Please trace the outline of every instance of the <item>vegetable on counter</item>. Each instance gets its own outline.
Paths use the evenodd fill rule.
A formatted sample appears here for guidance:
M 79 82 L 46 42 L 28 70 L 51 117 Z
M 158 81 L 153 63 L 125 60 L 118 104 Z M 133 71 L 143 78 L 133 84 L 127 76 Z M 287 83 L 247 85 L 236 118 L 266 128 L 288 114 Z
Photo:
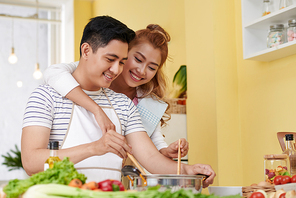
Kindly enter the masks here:
M 77 171 L 74 167 L 73 163 L 68 160 L 70 159 L 66 157 L 65 159 L 59 162 L 55 162 L 54 166 L 52 169 L 48 169 L 45 171 L 34 174 L 29 178 L 24 180 L 15 179 L 10 181 L 9 182 L 3 189 L 6 195 L 6 198 L 16 198 L 20 195 L 24 193 L 26 191 L 32 186 L 38 184 L 61 184 L 68 185 L 72 180 L 76 178 L 78 179 L 83 183 L 85 183 L 86 179 L 85 175 L 77 172 Z
M 112 180 L 108 179 L 103 181 L 102 181 L 98 183 L 98 187 L 103 191 L 123 191 L 125 190 L 123 185 L 120 181 L 116 180 Z
M 169 190 L 162 192 L 155 190 L 139 191 L 141 192 L 133 191 L 128 191 L 106 192 L 98 192 L 90 190 L 85 190 L 78 188 L 74 188 L 69 186 L 56 184 L 40 184 L 30 187 L 25 194 L 24 192 L 23 198 L 68 198 L 72 197 L 95 198 L 141 198 L 147 197 L 148 198 L 152 197 L 155 198 L 222 198 L 218 196 L 213 195 L 197 194 L 193 194 L 193 192 L 188 190 L 181 189 L 173 193 Z M 234 195 L 232 196 L 224 196 L 223 198 L 241 198 L 241 195 Z
M 105 191 L 125 191 L 125 189 L 123 185 L 120 181 L 116 180 L 107 179 L 107 180 L 102 181 L 98 183 L 94 181 L 89 182 L 82 185 L 82 183 L 79 179 L 75 178 L 68 184 L 70 185 L 68 186 L 75 187 L 88 190 Z
M 272 192 L 268 194 L 266 194 L 266 192 L 262 190 L 258 190 L 252 193 L 250 197 L 248 198 L 295 198 L 296 196 L 296 191 L 294 190 L 290 190 L 286 192 L 285 190 L 281 189 L 279 190 L 275 191 L 277 192 Z

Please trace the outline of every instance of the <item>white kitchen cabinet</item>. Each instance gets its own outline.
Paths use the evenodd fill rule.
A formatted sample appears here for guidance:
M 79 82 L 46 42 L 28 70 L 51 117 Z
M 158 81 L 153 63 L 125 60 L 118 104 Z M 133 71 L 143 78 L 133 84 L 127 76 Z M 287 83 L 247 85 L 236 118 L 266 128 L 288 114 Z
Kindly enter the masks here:
M 280 0 L 271 0 L 273 12 L 265 16 L 262 15 L 263 0 L 241 0 L 242 16 L 242 22 L 243 44 L 243 55 L 244 59 L 251 60 L 262 61 L 266 62 L 271 61 L 291 55 L 296 54 L 296 41 L 288 42 L 272 48 L 267 48 L 267 37 L 269 30 L 270 25 L 279 23 L 284 24 L 287 28 L 289 19 L 296 19 L 296 0 L 291 0 L 293 4 L 283 9 L 279 10 L 279 6 Z

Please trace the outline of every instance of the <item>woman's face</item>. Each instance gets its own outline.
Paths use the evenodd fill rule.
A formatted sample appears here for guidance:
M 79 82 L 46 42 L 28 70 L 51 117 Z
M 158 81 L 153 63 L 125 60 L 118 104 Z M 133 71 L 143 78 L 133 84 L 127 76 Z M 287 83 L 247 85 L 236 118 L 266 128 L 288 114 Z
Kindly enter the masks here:
M 128 59 L 125 63 L 121 76 L 129 87 L 137 87 L 144 84 L 148 83 L 154 77 L 156 73 L 159 68 L 161 61 L 161 53 L 159 49 L 155 49 L 149 42 L 145 42 L 137 45 L 130 49 L 128 55 Z

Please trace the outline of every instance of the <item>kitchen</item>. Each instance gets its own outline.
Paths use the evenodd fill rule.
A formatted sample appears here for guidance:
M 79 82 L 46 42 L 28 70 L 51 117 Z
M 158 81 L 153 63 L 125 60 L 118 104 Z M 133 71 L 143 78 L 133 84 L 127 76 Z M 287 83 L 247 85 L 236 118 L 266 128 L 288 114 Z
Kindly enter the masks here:
M 281 153 L 281 149 L 276 136 L 276 132 L 295 132 L 296 96 L 293 85 L 296 85 L 295 75 L 296 71 L 294 67 L 296 60 L 295 54 L 268 62 L 249 60 L 243 59 L 242 1 L 234 0 L 219 0 L 203 1 L 199 0 L 169 1 L 144 1 L 140 3 L 131 0 L 121 1 L 92 1 L 74 0 L 74 42 L 77 47 L 81 36 L 81 32 L 90 17 L 107 14 L 119 19 L 135 30 L 143 28 L 150 23 L 160 23 L 171 35 L 172 39 L 169 50 L 172 61 L 167 63 L 167 74 L 171 80 L 180 65 L 186 64 L 188 72 L 187 109 L 187 136 L 190 146 L 188 157 L 190 164 L 199 163 L 211 164 L 217 175 L 214 185 L 225 186 L 245 186 L 262 181 L 264 177 L 263 166 L 263 155 Z M 11 147 L 0 151 L 4 154 L 16 143 L 20 143 L 20 130 L 13 135 L 19 139 L 11 143 Z M 1 137 L 6 137 L 5 130 L 1 129 Z M 9 95 L 1 90 L 1 98 Z M 79 56 L 75 47 L 75 61 Z M 1 66 L 2 74 L 5 75 L 6 69 Z M 1 82 L 1 87 L 7 85 L 7 82 Z M 6 61 L 7 57 L 2 54 L 2 60 Z M 0 143 L 7 145 L 2 138 Z

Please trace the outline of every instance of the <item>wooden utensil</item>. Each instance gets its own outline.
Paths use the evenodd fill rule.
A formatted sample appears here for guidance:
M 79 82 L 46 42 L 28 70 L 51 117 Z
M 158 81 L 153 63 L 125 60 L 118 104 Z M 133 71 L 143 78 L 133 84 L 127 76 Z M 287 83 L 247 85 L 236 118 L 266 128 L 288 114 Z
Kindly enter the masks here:
M 178 150 L 178 164 L 177 171 L 177 175 L 180 175 L 181 163 L 181 148 L 180 147 L 181 143 L 181 139 L 179 139 Z
M 138 169 L 141 173 L 142 175 L 146 175 L 146 174 L 142 167 L 141 166 L 134 157 L 134 156 L 129 153 L 127 153 L 128 156 Z

